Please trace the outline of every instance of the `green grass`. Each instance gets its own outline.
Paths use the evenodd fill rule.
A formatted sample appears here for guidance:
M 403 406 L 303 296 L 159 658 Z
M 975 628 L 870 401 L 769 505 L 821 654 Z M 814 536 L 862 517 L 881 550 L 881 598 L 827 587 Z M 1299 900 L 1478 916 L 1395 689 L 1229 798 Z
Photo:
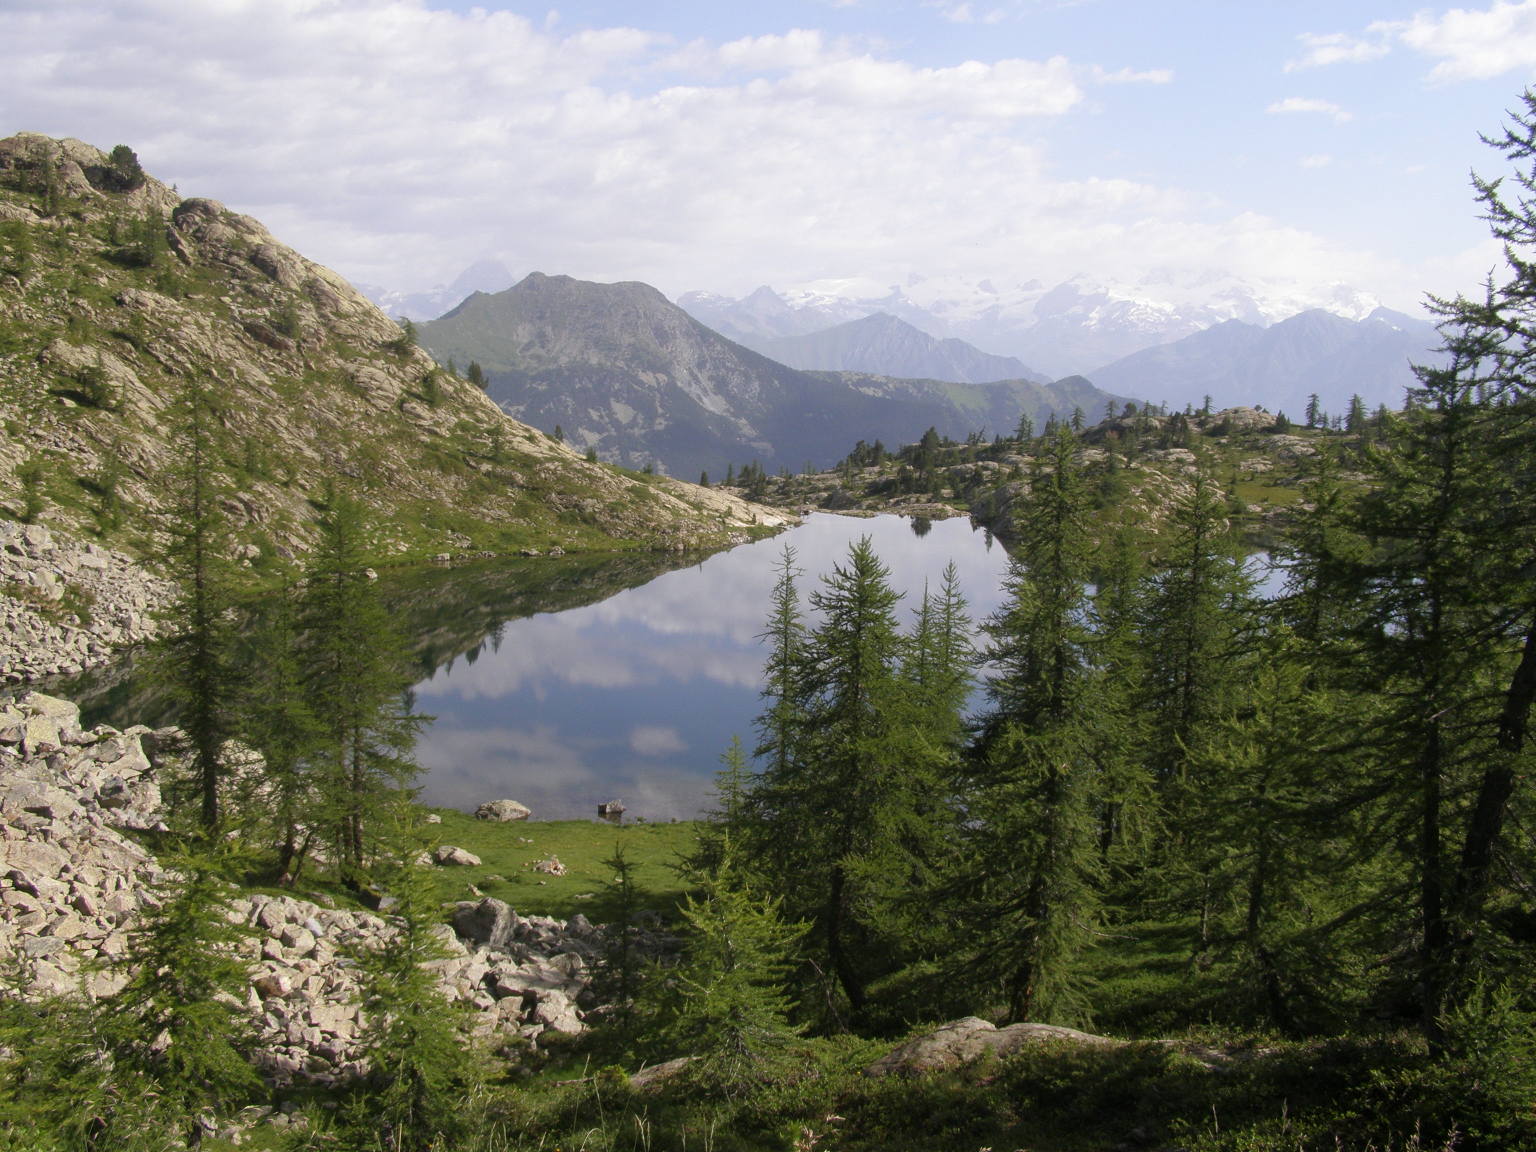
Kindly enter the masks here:
M 441 843 L 461 847 L 481 858 L 480 867 L 443 867 L 436 870 L 443 900 L 472 899 L 471 885 L 486 895 L 507 901 L 520 915 L 540 914 L 565 919 L 580 912 L 599 924 L 612 915 L 612 903 L 605 886 L 612 878 L 612 869 L 605 864 L 620 844 L 642 891 L 644 906 L 669 918 L 687 888 L 674 867 L 680 856 L 692 848 L 698 831 L 695 822 L 611 825 L 600 821 L 525 821 L 505 823 L 482 821 L 455 810 L 435 809 L 443 821 L 435 828 Z M 534 872 L 532 865 L 553 855 L 567 868 L 563 877 Z

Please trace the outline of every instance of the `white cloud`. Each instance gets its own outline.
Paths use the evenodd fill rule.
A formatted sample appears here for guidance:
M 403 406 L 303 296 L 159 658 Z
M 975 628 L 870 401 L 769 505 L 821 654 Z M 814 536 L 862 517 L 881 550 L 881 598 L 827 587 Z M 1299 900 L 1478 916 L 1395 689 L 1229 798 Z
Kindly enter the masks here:
M 1367 62 L 1385 56 L 1396 42 L 1422 55 L 1438 59 L 1429 76 L 1436 82 L 1491 78 L 1514 72 L 1536 73 L 1536 0 L 1496 0 L 1486 9 L 1453 8 L 1437 16 L 1423 11 L 1406 20 L 1375 21 L 1360 36 L 1348 33 L 1304 34 L 1300 38 L 1306 50 L 1300 58 L 1286 63 L 1286 72 L 1344 62 Z
M 1487 10 L 1452 9 L 1437 18 L 1421 12 L 1396 28 L 1403 43 L 1424 55 L 1441 58 L 1431 72 L 1431 79 L 1439 81 L 1492 78 L 1513 71 L 1536 72 L 1536 0 L 1498 0 Z
M 1352 118 L 1351 114 L 1336 104 L 1322 99 L 1295 97 L 1291 97 L 1271 103 L 1265 110 L 1271 114 L 1318 113 L 1330 116 L 1337 122 L 1345 122 Z
M 1113 72 L 1109 72 L 1096 65 L 1091 69 L 1091 76 L 1094 83 L 1104 85 L 1136 83 L 1167 84 L 1173 82 L 1174 74 L 1171 69 L 1136 70 L 1128 67 Z
M 1300 166 L 1307 169 L 1317 169 L 1331 166 L 1333 159 L 1332 155 L 1319 153 L 1306 156 L 1299 161 Z
M 1105 72 L 1063 58 L 973 60 L 931 68 L 809 30 L 685 46 L 635 27 L 575 31 L 505 12 L 431 10 L 424 0 L 82 0 L 69 4 L 12 0 L 0 5 L 0 42 L 7 45 L 0 95 L 9 125 L 111 145 L 128 142 L 153 174 L 262 219 L 283 241 L 359 280 L 402 287 L 449 279 L 473 259 L 496 254 L 517 273 L 537 269 L 599 280 L 642 279 L 672 293 L 703 286 L 729 292 L 855 273 L 898 284 L 910 274 L 987 276 L 1018 270 L 1047 280 L 1101 267 L 1112 252 L 1117 276 L 1161 266 L 1226 266 L 1232 229 L 1257 242 L 1273 224 L 1224 222 L 1204 199 L 1132 179 L 1062 179 L 1041 142 L 1044 126 L 1086 109 L 1086 83 L 1164 82 L 1162 70 Z M 1365 271 L 1370 259 L 1289 235 L 1285 250 L 1310 252 L 1320 277 L 1346 279 Z
M 637 726 L 631 730 L 628 740 L 630 749 L 637 754 L 649 757 L 660 757 L 679 754 L 687 750 L 687 745 L 675 728 L 664 726 Z
M 1380 23 L 1372 25 L 1365 36 L 1357 36 L 1346 33 L 1315 34 L 1305 33 L 1298 37 L 1306 50 L 1301 57 L 1287 62 L 1284 70 L 1288 72 L 1340 63 L 1362 63 L 1381 58 L 1389 53 L 1390 47 L 1386 34 L 1390 28 L 1387 24 Z

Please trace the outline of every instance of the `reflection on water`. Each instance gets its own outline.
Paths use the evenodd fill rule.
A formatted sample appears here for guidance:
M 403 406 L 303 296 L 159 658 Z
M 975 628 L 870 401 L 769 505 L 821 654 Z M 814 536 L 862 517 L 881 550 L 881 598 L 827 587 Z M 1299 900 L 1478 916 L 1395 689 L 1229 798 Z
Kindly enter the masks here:
M 520 800 L 542 818 L 594 817 L 598 803 L 622 798 L 630 816 L 654 820 L 692 816 L 705 806 L 719 760 L 734 734 L 751 747 L 764 652 L 758 635 L 764 627 L 777 559 L 786 543 L 796 548 L 806 594 L 860 535 L 871 535 L 876 552 L 892 570 L 892 584 L 905 593 L 903 612 L 915 610 L 926 582 L 936 587 L 945 564 L 954 560 L 975 618 L 988 614 L 998 603 L 1007 556 L 961 518 L 936 522 L 921 537 L 901 518 L 858 519 L 816 514 L 790 533 L 731 550 L 585 607 L 507 621 L 474 660 L 449 660 L 415 687 L 418 705 L 438 717 L 418 746 L 427 802 L 466 808 L 502 796 Z
M 863 519 L 818 514 L 785 534 L 710 556 L 692 567 L 669 569 L 677 559 L 659 555 L 514 561 L 386 575 L 379 590 L 409 633 L 419 681 L 413 690 L 418 709 L 436 717 L 417 744 L 424 801 L 468 809 L 493 798 L 513 798 L 531 807 L 537 818 L 597 817 L 597 805 L 621 799 L 628 817 L 655 820 L 695 816 L 707 804 L 714 773 L 733 736 L 752 748 L 765 650 L 760 643 L 778 559 L 786 543 L 797 549 L 803 599 L 860 536 L 869 535 L 904 597 L 901 612 L 915 611 L 926 583 L 937 588 L 944 566 L 954 560 L 974 619 L 996 608 L 1008 557 L 962 518 L 919 524 L 892 516 Z M 130 660 L 45 689 L 81 702 L 86 724 L 170 723 L 175 716 Z

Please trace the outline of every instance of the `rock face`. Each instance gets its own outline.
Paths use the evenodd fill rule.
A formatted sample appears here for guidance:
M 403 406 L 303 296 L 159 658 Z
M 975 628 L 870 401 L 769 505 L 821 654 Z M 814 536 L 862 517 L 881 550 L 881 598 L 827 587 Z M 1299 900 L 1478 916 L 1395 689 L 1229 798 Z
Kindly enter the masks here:
M 81 730 L 75 704 L 34 693 L 0 707 L 0 956 L 27 966 L 28 986 L 44 994 L 110 996 L 126 977 L 96 966 L 123 954 L 126 932 L 166 875 L 148 854 L 119 830 L 158 826 L 160 798 L 156 769 L 145 749 L 165 743 L 147 728 Z M 250 969 L 246 1002 L 263 1040 L 258 1063 L 273 1082 L 336 1083 L 360 1072 L 358 985 L 351 955 L 376 945 L 396 930 L 387 916 L 326 907 L 300 898 L 259 894 L 237 900 L 233 912 L 253 930 L 242 947 Z M 601 952 L 604 932 L 578 915 L 569 921 L 519 915 L 504 903 L 490 898 L 458 905 L 450 924 L 438 928 L 446 956 L 431 965 L 446 996 L 471 1007 L 475 1032 L 535 1042 L 546 1033 L 580 1034 L 590 999 L 591 965 Z
M 71 674 L 106 661 L 115 647 L 145 640 L 157 634 L 159 626 L 152 612 L 167 603 L 173 590 L 167 582 L 149 575 L 126 555 L 51 532 L 47 527 L 0 520 L 0 683 L 19 683 L 50 675 Z
M 1116 1047 L 1122 1042 L 1063 1027 L 1033 1023 L 1017 1023 L 1000 1029 L 980 1018 L 967 1017 L 944 1025 L 934 1031 L 901 1045 L 866 1068 L 865 1074 L 871 1076 L 898 1074 L 911 1075 L 952 1067 L 988 1056 L 1003 1056 L 1024 1045 L 1043 1042 L 1064 1042 L 1101 1047 Z

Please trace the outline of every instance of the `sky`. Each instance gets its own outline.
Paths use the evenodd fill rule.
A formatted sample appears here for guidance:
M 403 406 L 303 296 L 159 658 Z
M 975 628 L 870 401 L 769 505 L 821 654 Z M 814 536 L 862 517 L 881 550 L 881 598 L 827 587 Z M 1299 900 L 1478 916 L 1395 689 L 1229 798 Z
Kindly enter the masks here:
M 0 0 L 0 136 L 23 130 L 133 147 L 153 176 L 261 219 L 280 240 L 359 283 L 417 291 L 448 281 L 475 259 L 498 257 L 518 276 L 533 270 L 603 281 L 644 280 L 672 296 L 695 288 L 731 294 L 848 277 L 891 286 L 925 278 L 1199 284 L 1224 277 L 1352 286 L 1402 308 L 1430 293 L 1472 292 L 1499 260 L 1470 192 L 1469 174 L 1505 170 L 1478 133 L 1497 133 L 1536 72 L 1536 0 L 1480 0 L 1465 7 L 1372 0 L 780 0 L 776 3 L 575 1 L 561 5 L 443 0 Z

